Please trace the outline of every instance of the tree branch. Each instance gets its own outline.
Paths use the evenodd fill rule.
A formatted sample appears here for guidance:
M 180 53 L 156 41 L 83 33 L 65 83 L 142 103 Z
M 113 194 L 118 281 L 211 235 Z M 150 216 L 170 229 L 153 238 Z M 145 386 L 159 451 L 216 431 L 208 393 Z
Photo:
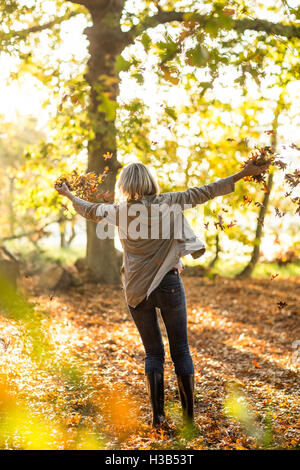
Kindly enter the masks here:
M 14 235 L 1 238 L 0 239 L 1 244 L 2 242 L 12 240 L 21 238 L 26 237 L 33 235 L 37 233 L 43 232 L 46 227 L 55 223 L 59 223 L 66 220 L 70 220 L 63 217 L 60 218 L 49 222 L 42 227 L 38 229 L 35 229 L 31 231 L 22 233 L 23 234 Z
M 204 27 L 211 19 L 212 17 L 208 15 L 202 15 L 195 12 L 163 11 L 161 11 L 154 15 L 147 17 L 139 24 L 131 28 L 131 30 L 125 33 L 128 44 L 132 43 L 136 37 L 140 35 L 144 31 L 149 28 L 152 28 L 160 24 L 163 24 L 174 21 L 181 22 L 189 20 L 195 22 L 199 25 Z M 255 19 L 230 19 L 232 25 L 231 29 L 241 33 L 247 30 L 252 30 L 261 32 L 265 32 L 271 35 L 277 35 L 289 38 L 295 37 L 296 38 L 300 38 L 300 26 L 288 25 L 281 23 L 276 23 L 265 20 Z M 228 29 L 228 25 L 226 23 L 226 29 Z M 219 29 L 223 29 L 221 25 Z
M 22 38 L 27 36 L 30 34 L 42 31 L 47 29 L 51 29 L 54 26 L 60 24 L 64 21 L 68 20 L 73 17 L 79 14 L 79 12 L 71 12 L 61 17 L 58 17 L 51 21 L 47 23 L 40 25 L 36 25 L 29 28 L 17 31 L 11 31 L 1 38 L 5 40 L 5 36 L 9 39 L 16 38 Z
M 113 0 L 69 0 L 71 3 L 78 4 L 85 6 L 88 10 L 96 10 L 107 9 L 110 5 Z

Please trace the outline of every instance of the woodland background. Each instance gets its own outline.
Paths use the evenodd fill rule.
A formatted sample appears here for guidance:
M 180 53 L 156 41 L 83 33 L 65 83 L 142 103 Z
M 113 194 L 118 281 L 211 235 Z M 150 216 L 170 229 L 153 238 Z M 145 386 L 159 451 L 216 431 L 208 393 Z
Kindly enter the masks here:
M 89 449 L 120 448 L 124 449 L 185 448 L 205 449 L 298 448 L 299 392 L 298 381 L 300 340 L 299 311 L 299 240 L 300 64 L 299 60 L 300 8 L 298 0 L 237 1 L 59 0 L 0 0 L 0 58 L 0 309 L 0 445 L 2 449 Z M 151 428 L 143 372 L 143 352 L 140 340 L 129 315 L 120 284 L 121 251 L 118 240 L 97 240 L 94 222 L 83 221 L 52 187 L 57 178 L 73 176 L 75 183 L 83 182 L 83 196 L 92 201 L 113 201 L 115 184 L 121 167 L 131 161 L 143 161 L 156 172 L 162 192 L 203 185 L 236 172 L 258 147 L 272 146 L 279 164 L 273 165 L 263 184 L 243 180 L 237 183 L 235 193 L 216 199 L 186 214 L 208 249 L 198 263 L 186 258 L 183 278 L 187 293 L 190 343 L 196 366 L 196 413 L 201 435 L 197 437 L 182 427 L 174 376 L 169 356 L 166 364 L 167 404 L 171 427 L 158 433 Z M 94 186 L 95 175 L 100 188 Z

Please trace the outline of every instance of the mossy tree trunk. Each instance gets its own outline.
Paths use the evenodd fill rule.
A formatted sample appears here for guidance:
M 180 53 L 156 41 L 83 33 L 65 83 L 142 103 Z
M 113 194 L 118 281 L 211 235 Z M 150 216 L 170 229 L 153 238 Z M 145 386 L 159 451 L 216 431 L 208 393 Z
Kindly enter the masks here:
M 88 143 L 88 172 L 104 173 L 104 167 L 109 167 L 108 176 L 100 187 L 105 191 L 114 192 L 117 172 L 121 166 L 117 159 L 117 152 L 115 119 L 117 104 L 117 97 L 119 93 L 119 75 L 115 70 L 115 60 L 124 48 L 124 35 L 120 27 L 121 14 L 124 7 L 124 1 L 88 1 L 83 3 L 89 10 L 94 24 L 90 27 L 86 28 L 85 33 L 89 41 L 89 52 L 90 56 L 85 77 L 90 86 L 90 97 L 89 120 L 94 132 L 94 138 Z M 87 221 L 87 247 L 86 256 L 87 266 L 90 271 L 92 280 L 109 283 L 120 283 L 120 258 L 115 248 L 113 239 L 106 239 L 102 240 L 97 237 L 95 222 Z M 102 155 L 108 152 L 113 154 L 113 158 L 105 160 Z

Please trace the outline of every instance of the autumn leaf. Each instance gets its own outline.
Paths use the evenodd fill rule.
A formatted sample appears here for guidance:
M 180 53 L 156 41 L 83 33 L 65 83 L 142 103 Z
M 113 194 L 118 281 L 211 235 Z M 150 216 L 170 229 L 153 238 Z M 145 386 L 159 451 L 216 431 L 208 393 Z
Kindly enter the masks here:
M 298 205 L 297 209 L 296 210 L 296 214 L 300 215 L 300 197 L 294 197 L 296 198 L 291 198 L 292 202 L 293 202 Z
M 276 166 L 281 169 L 284 170 L 287 166 L 287 164 L 281 160 L 279 159 L 280 160 L 276 160 L 273 162 L 274 166 Z
M 296 150 L 300 151 L 300 146 L 299 148 L 296 144 L 292 143 L 290 146 L 291 148 Z
M 282 217 L 286 214 L 285 213 L 280 211 L 276 206 L 275 210 L 275 214 L 276 216 L 281 218 Z
M 277 304 L 277 305 L 280 310 L 286 307 L 287 307 L 287 303 L 284 301 L 279 301 Z
M 103 153 L 103 157 L 105 160 L 110 159 L 113 157 L 113 154 L 108 152 L 104 154 Z
M 262 369 L 262 366 L 255 360 L 252 361 L 252 362 L 255 367 L 259 369 Z
M 227 226 L 227 228 L 230 228 L 236 225 L 237 223 L 237 221 L 235 220 L 233 221 L 231 221 Z
M 285 179 L 288 184 L 294 189 L 300 182 L 300 170 L 295 170 L 294 172 L 289 174 L 285 174 Z
M 252 198 L 250 196 L 246 195 L 247 196 L 243 196 L 243 201 L 242 205 L 244 206 L 246 205 L 250 205 L 252 201 Z
M 273 130 L 267 130 L 263 132 L 266 133 L 268 135 L 274 135 L 275 133 L 275 131 Z
M 219 221 L 215 223 L 214 224 L 216 228 L 220 227 L 222 231 L 225 230 L 224 223 L 223 225 L 223 220 L 222 216 L 219 215 L 218 218 Z

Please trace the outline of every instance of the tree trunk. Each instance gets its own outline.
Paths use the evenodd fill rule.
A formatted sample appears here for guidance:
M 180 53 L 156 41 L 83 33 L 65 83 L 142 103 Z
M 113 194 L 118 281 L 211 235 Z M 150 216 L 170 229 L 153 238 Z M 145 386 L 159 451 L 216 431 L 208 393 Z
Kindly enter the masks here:
M 243 278 L 250 277 L 259 259 L 260 253 L 260 248 L 263 231 L 263 227 L 265 216 L 266 215 L 271 191 L 273 184 L 273 170 L 270 171 L 266 184 L 268 192 L 265 192 L 262 204 L 260 208 L 258 217 L 254 242 L 254 247 L 252 253 L 251 258 L 248 264 L 236 277 Z M 271 143 L 272 147 L 276 150 L 277 142 L 277 138 L 278 120 L 282 107 L 284 103 L 284 93 L 282 92 L 280 96 L 275 110 L 273 122 L 272 127 L 273 133 L 271 139 Z
M 74 226 L 73 221 L 70 221 L 71 225 L 71 233 L 69 237 L 67 238 L 66 236 L 67 220 L 63 220 L 59 222 L 60 238 L 60 247 L 63 248 L 68 248 L 71 244 L 76 235 L 75 229 Z
M 1 278 L 10 283 L 15 287 L 17 286 L 17 281 L 20 275 L 19 263 L 17 260 L 4 246 L 0 246 L 0 285 L 1 283 Z
M 273 184 L 273 173 L 270 173 L 268 177 L 267 184 L 266 184 L 268 191 L 264 195 L 263 201 L 259 211 L 259 215 L 257 221 L 256 231 L 255 235 L 254 246 L 252 253 L 251 258 L 247 266 L 243 270 L 243 271 L 236 276 L 242 278 L 250 277 L 259 259 L 260 253 L 260 247 L 263 230 L 263 226 L 264 220 L 266 214 L 270 196 L 270 194 Z
M 85 33 L 89 41 L 89 50 L 90 56 L 86 78 L 91 87 L 89 116 L 90 124 L 94 130 L 95 138 L 88 143 L 88 172 L 103 173 L 105 167 L 109 167 L 108 175 L 100 188 L 106 191 L 114 192 L 117 172 L 121 166 L 117 159 L 117 152 L 115 118 L 116 102 L 119 91 L 119 77 L 114 67 L 116 58 L 122 51 L 124 46 L 123 34 L 120 28 L 120 20 L 124 1 L 109 2 L 109 9 L 99 8 L 90 8 L 93 22 L 93 26 L 86 29 Z M 100 240 L 97 236 L 95 223 L 87 220 L 87 266 L 93 280 L 109 283 L 120 283 L 120 259 L 116 252 L 113 239 Z M 104 160 L 103 155 L 108 152 L 114 154 L 111 159 Z
M 11 177 L 10 179 L 9 177 L 9 198 L 8 200 L 9 216 L 10 236 L 13 236 L 15 231 L 15 216 L 13 202 L 14 204 L 14 185 L 15 177 Z
M 216 236 L 216 250 L 215 255 L 211 262 L 210 262 L 208 266 L 211 270 L 214 267 L 219 257 L 220 249 L 219 237 L 219 233 L 217 233 Z
M 66 239 L 65 235 L 66 221 L 64 220 L 58 223 L 59 227 L 60 235 L 60 248 L 65 248 L 66 246 Z M 62 210 L 60 214 L 61 216 L 63 215 Z

